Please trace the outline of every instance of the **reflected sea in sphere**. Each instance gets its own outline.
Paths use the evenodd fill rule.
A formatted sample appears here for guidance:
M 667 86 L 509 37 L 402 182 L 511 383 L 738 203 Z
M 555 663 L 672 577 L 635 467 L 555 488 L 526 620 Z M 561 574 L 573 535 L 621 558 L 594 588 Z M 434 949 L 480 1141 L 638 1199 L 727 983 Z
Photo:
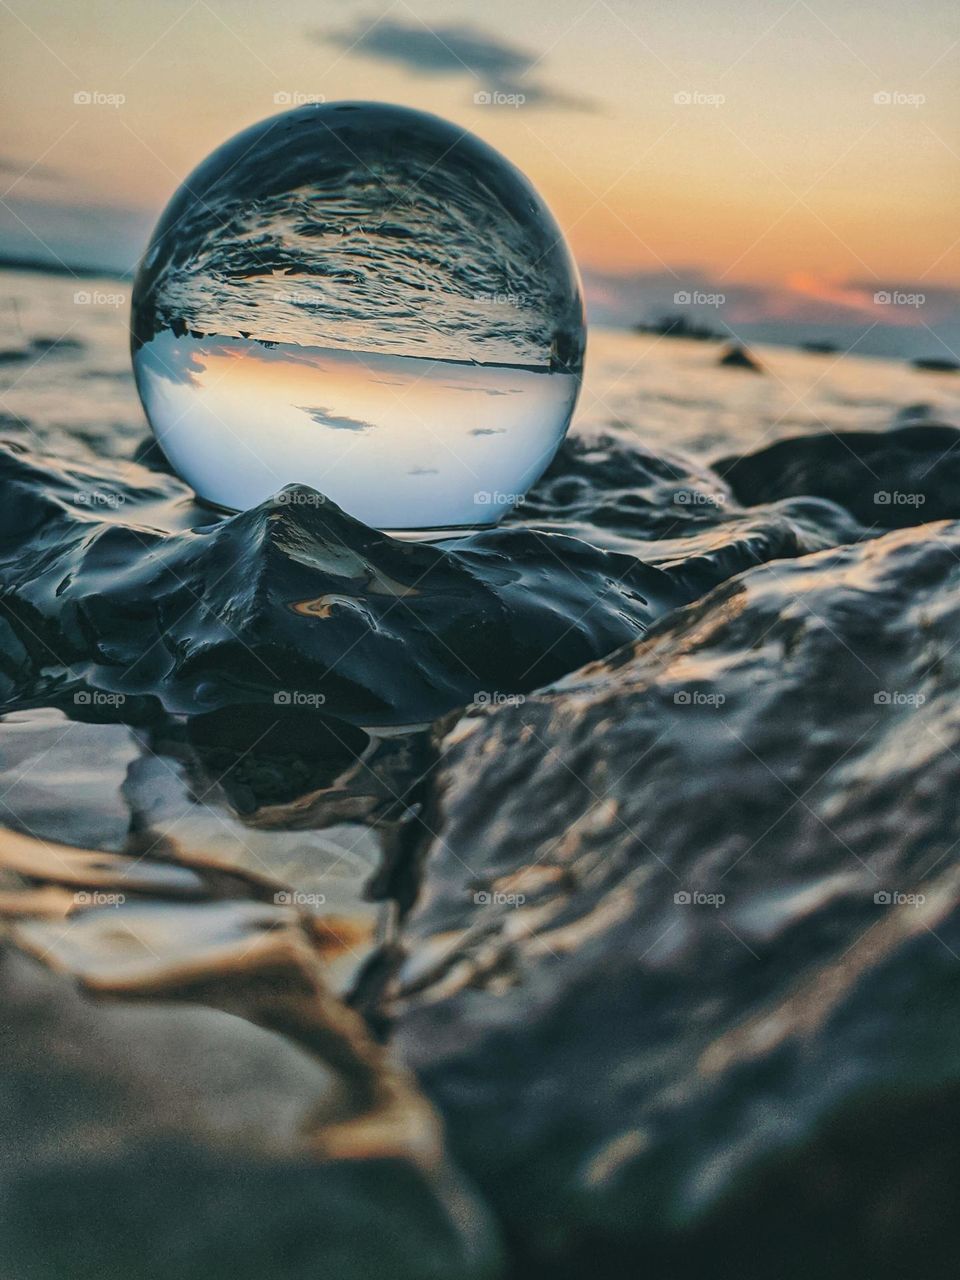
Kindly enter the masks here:
M 133 291 L 132 348 L 137 385 L 153 432 L 171 464 L 206 501 L 227 509 L 248 509 L 291 483 L 307 484 L 373 527 L 405 533 L 492 525 L 515 504 L 549 464 L 569 424 L 580 386 L 585 337 L 579 281 L 561 231 L 530 183 L 504 158 L 462 128 L 420 112 L 378 104 L 310 104 L 257 124 L 220 147 L 183 184 L 164 213 L 143 259 Z

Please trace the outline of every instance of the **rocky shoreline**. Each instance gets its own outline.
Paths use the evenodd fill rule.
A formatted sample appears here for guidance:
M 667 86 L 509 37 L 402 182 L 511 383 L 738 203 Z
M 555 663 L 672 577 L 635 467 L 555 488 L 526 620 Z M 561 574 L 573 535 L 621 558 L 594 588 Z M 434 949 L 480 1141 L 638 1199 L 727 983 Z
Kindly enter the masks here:
M 149 467 L 62 464 L 12 443 L 0 455 L 7 497 L 0 519 L 0 688 L 8 733 L 21 721 L 37 791 L 0 833 L 3 1145 L 0 1268 L 6 1276 L 364 1277 L 672 1276 L 835 1277 L 953 1276 L 960 1245 L 950 1224 L 959 1174 L 950 1116 L 960 1077 L 960 876 L 957 869 L 960 647 L 960 431 L 924 420 L 889 430 L 801 437 L 709 465 L 644 449 L 625 434 L 569 439 L 545 479 L 505 526 L 449 544 L 398 545 L 298 487 L 241 516 L 201 524 L 184 485 Z M 44 826 L 44 774 L 68 731 L 105 772 L 89 795 L 89 813 L 116 811 L 112 837 Z M 358 860 L 335 903 L 331 877 L 307 882 L 326 843 Z M 219 816 L 199 822 L 197 801 L 215 799 Z

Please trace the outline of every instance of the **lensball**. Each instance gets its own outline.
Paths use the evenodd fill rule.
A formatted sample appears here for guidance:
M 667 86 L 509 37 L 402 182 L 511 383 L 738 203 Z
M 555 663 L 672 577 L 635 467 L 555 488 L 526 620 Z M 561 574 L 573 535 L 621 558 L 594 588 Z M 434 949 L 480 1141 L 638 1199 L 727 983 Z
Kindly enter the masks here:
M 566 432 L 579 390 L 586 339 L 578 274 L 557 222 L 526 178 L 493 148 L 453 124 L 418 111 L 376 103 L 306 104 L 256 124 L 222 145 L 183 183 L 162 215 L 141 263 L 132 295 L 132 352 L 137 385 L 151 428 L 168 461 L 204 501 L 227 510 L 247 510 L 292 482 L 308 486 L 369 525 L 403 536 L 495 524 L 545 470 Z

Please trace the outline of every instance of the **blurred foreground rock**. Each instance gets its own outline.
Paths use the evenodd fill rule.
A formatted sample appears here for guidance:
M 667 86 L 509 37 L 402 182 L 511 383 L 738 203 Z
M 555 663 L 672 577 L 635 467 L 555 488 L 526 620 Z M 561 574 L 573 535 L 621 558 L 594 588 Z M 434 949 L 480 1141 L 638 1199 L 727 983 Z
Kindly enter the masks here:
M 960 525 L 942 523 L 751 570 L 657 625 L 645 639 L 516 706 L 468 714 L 444 736 L 422 851 L 422 895 L 401 931 L 407 957 L 393 990 L 398 1047 L 447 1121 L 454 1158 L 473 1176 L 503 1222 L 520 1277 L 690 1277 L 735 1276 L 861 1278 L 956 1275 L 960 1236 L 953 1211 L 960 1180 L 955 1124 L 960 1085 L 960 874 L 956 854 L 960 817 Z
M 445 1156 L 441 1128 L 431 1108 L 370 1038 L 360 1018 L 327 992 L 323 976 L 324 927 L 293 910 L 264 903 L 166 903 L 137 899 L 135 861 L 113 857 L 111 882 L 69 895 L 65 888 L 23 894 L 23 917 L 10 884 L 2 908 L 11 919 L 0 959 L 0 1274 L 19 1280 L 134 1280 L 175 1275 L 190 1280 L 336 1275 L 345 1278 L 486 1276 L 498 1269 L 494 1229 Z M 50 878 L 84 883 L 83 865 L 56 866 L 69 852 L 52 845 Z M 7 866 L 23 865 L 27 837 L 0 837 Z M 44 878 L 39 848 L 30 880 Z M 179 892 L 196 887 L 173 880 L 164 889 Z M 127 886 L 116 906 L 116 884 Z

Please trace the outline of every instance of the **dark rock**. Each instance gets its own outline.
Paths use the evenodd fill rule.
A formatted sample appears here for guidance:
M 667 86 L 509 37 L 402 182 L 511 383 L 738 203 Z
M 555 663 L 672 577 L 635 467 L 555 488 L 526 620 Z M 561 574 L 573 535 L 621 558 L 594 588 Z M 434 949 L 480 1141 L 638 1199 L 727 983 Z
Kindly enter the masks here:
M 706 325 L 679 314 L 668 314 L 653 321 L 641 322 L 634 326 L 636 332 L 643 334 L 652 334 L 664 337 L 683 338 L 700 341 L 719 341 L 725 336 L 723 332 L 712 329 Z
M 81 341 L 64 336 L 58 337 L 37 337 L 27 342 L 21 347 L 0 349 L 0 365 L 19 363 L 36 360 L 55 351 L 59 353 L 78 352 L 84 350 L 84 345 Z
M 513 522 L 447 544 L 408 544 L 369 529 L 309 489 L 293 487 L 251 511 L 223 520 L 193 505 L 189 489 L 175 478 L 131 465 L 59 466 L 12 446 L 0 454 L 0 472 L 7 498 L 0 520 L 0 605 L 12 639 L 0 663 L 10 699 L 67 698 L 80 688 L 121 693 L 132 717 L 155 698 L 169 711 L 195 714 L 244 703 L 317 705 L 332 718 L 367 725 L 425 722 L 482 694 L 524 693 L 634 639 L 656 618 L 757 562 L 809 553 L 866 534 L 840 507 L 811 497 L 775 503 L 762 512 L 744 510 L 714 473 L 612 437 L 570 443 Z
M 925 421 L 886 432 L 833 432 L 780 441 L 754 454 L 723 458 L 713 465 L 744 505 L 761 504 L 798 495 L 815 495 L 846 507 L 862 525 L 883 528 L 904 527 L 928 521 L 960 517 L 960 432 L 953 427 Z
M 288 923 L 252 964 L 254 939 L 247 942 L 246 962 L 209 959 L 194 966 L 191 987 L 182 976 L 164 979 L 159 955 L 145 990 L 162 993 L 161 1003 L 140 1003 L 118 968 L 119 1000 L 97 1001 L 7 946 L 0 950 L 0 1271 L 19 1280 L 180 1277 L 195 1280 L 332 1275 L 352 1280 L 383 1274 L 411 1280 L 452 1275 L 489 1276 L 497 1270 L 497 1246 L 487 1219 L 441 1156 L 437 1124 L 425 1104 L 366 1037 L 359 1019 L 325 995 L 312 971 L 309 948 Z M 49 956 L 69 932 L 61 923 L 37 927 L 36 947 Z
M 631 434 L 610 432 L 595 438 L 568 437 L 544 477 L 510 521 L 568 530 L 595 544 L 632 553 L 664 569 L 680 583 L 686 599 L 693 599 L 735 574 L 766 560 L 793 557 L 862 538 L 867 532 L 838 505 L 815 498 L 794 498 L 769 505 L 765 511 L 745 510 L 740 502 L 751 504 L 749 493 L 738 499 L 716 471 L 681 456 L 647 450 Z
M 938 372 L 955 372 L 960 370 L 960 362 L 949 358 L 937 357 L 919 357 L 912 360 L 912 366 L 920 370 Z
M 422 722 L 474 699 L 479 691 L 527 691 L 619 646 L 684 597 L 668 576 L 630 556 L 601 550 L 565 535 L 509 527 L 480 533 L 447 547 L 399 542 L 366 527 L 309 489 L 293 487 L 251 511 L 184 533 L 161 530 L 151 504 L 187 491 L 176 481 L 148 472 L 139 486 L 119 477 L 94 484 L 81 468 L 58 468 L 10 448 L 0 458 L 6 502 L 0 515 L 0 584 L 6 621 L 34 656 L 34 673 L 18 687 L 19 699 L 35 696 L 33 680 L 59 673 L 65 689 L 80 681 L 127 695 L 156 695 L 169 710 L 196 712 L 242 702 L 313 698 L 333 715 L 365 724 Z M 4 670 L 11 683 L 24 674 L 19 659 Z
M 738 345 L 733 345 L 723 352 L 718 360 L 718 364 L 724 367 L 736 368 L 756 372 L 762 372 L 762 367 L 753 355 L 745 347 Z
M 946 523 L 752 570 L 657 624 L 645 639 L 513 707 L 468 715 L 440 742 L 441 763 L 425 821 L 422 891 L 400 935 L 408 956 L 395 986 L 396 1045 L 448 1122 L 452 1150 L 505 1222 L 519 1277 L 636 1276 L 638 1265 L 677 1278 L 726 1275 L 854 1280 L 955 1274 L 960 1238 L 951 1209 L 960 1169 L 952 1127 L 960 1091 L 960 882 L 957 865 L 960 656 L 960 526 Z

